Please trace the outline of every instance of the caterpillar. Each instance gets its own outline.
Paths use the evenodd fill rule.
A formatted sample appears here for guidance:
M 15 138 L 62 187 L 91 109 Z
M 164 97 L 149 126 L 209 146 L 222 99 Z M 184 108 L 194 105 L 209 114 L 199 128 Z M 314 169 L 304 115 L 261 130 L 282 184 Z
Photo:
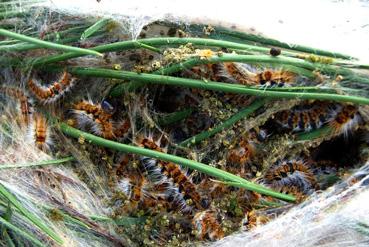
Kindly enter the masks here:
M 121 138 L 125 137 L 129 130 L 131 126 L 129 119 L 123 119 L 123 120 L 116 122 L 113 125 L 114 128 L 113 133 L 116 138 Z
M 38 113 L 36 113 L 35 115 L 34 113 L 33 121 L 29 129 L 29 134 L 30 138 L 37 148 L 38 148 L 43 151 L 48 151 L 52 145 L 53 144 L 50 133 L 51 132 L 47 122 L 47 120 L 42 114 Z
M 313 103 L 304 103 L 301 105 L 295 107 L 291 110 L 285 110 L 277 113 L 274 118 L 276 122 L 284 128 L 291 130 L 293 132 L 307 132 L 316 129 L 321 128 L 331 117 L 331 110 L 335 105 L 324 102 L 318 101 Z
M 72 112 L 77 123 L 78 128 L 85 130 L 85 129 L 89 129 L 95 134 L 103 137 L 107 139 L 112 139 L 115 137 L 114 132 L 113 124 L 111 121 L 112 114 L 105 112 L 100 105 L 95 105 L 90 101 L 86 101 L 84 100 L 74 104 Z
M 295 74 L 291 72 L 283 70 L 274 70 L 268 69 L 261 72 L 256 71 L 254 68 L 246 64 L 235 63 L 231 62 L 228 62 L 220 64 L 221 68 L 221 76 L 227 80 L 233 83 L 239 83 L 245 85 L 253 86 L 257 85 L 262 86 L 276 86 L 281 87 L 294 82 L 296 78 Z
M 302 160 L 284 160 L 274 164 L 266 171 L 264 176 L 262 179 L 262 183 L 275 189 L 283 190 L 289 187 L 294 187 L 298 188 L 301 192 L 305 193 L 309 193 L 312 188 L 316 185 L 316 180 L 312 172 Z
M 233 163 L 241 165 L 248 163 L 253 155 L 255 154 L 255 148 L 253 144 L 246 139 L 244 138 L 242 138 L 237 147 L 233 149 L 229 152 L 228 159 L 231 163 Z
M 156 179 L 161 181 L 168 180 L 172 182 L 173 186 L 169 188 L 174 194 L 174 195 L 178 196 L 178 193 L 182 194 L 185 200 L 187 198 L 192 200 L 194 204 L 197 209 L 203 209 L 207 207 L 207 201 L 202 199 L 200 194 L 199 194 L 195 185 L 188 176 L 181 170 L 180 166 L 171 162 L 158 161 L 145 157 L 141 159 L 145 167 L 145 169 L 149 171 Z M 161 152 L 163 152 L 159 145 L 154 142 L 154 141 L 147 138 L 143 138 L 140 142 L 140 146 Z
M 212 241 L 222 239 L 224 236 L 224 232 L 215 216 L 215 213 L 209 210 L 205 210 L 207 211 L 201 211 L 195 214 L 192 221 L 192 224 L 195 230 L 196 237 L 200 239 L 200 240 L 204 240 L 206 237 Z
M 333 116 L 330 121 L 329 124 L 332 128 L 335 134 L 344 134 L 344 137 L 348 135 L 349 131 L 355 128 L 360 124 L 362 120 L 357 107 L 353 105 L 338 105 L 334 111 L 333 112 Z
M 213 81 L 220 81 L 224 80 L 228 81 L 232 83 L 239 83 L 244 85 L 253 86 L 259 85 L 260 86 L 276 86 L 281 87 L 294 82 L 296 78 L 296 74 L 292 72 L 283 70 L 277 70 L 267 69 L 263 71 L 258 71 L 253 67 L 249 65 L 240 63 L 228 62 L 217 64 L 208 64 L 191 68 L 192 75 L 195 75 L 195 78 L 203 79 L 203 78 L 212 80 Z
M 164 189 L 165 193 L 164 192 L 164 197 L 174 208 L 178 208 L 182 213 L 189 214 L 193 212 L 193 207 L 188 204 L 183 194 L 180 190 L 161 170 L 157 160 L 147 157 L 141 157 L 141 162 L 147 172 L 150 179 L 155 185 L 160 187 Z
M 123 192 L 127 197 L 130 203 L 129 206 L 132 209 L 138 208 L 143 208 L 145 209 L 153 207 L 157 204 L 157 198 L 155 194 L 151 193 L 152 185 L 140 174 L 132 174 L 131 176 L 121 179 L 118 183 L 118 188 L 123 191 Z
M 44 103 L 45 104 L 53 103 L 57 101 L 61 98 L 72 88 L 74 84 L 74 80 L 69 73 L 65 72 L 64 72 L 61 77 L 58 81 L 54 82 L 48 86 L 43 86 L 38 83 L 38 82 L 31 78 L 28 81 L 28 86 L 30 90 L 36 97 L 39 101 Z
M 0 86 L 0 93 L 2 93 L 7 96 L 15 100 L 19 101 L 22 118 L 22 122 L 26 125 L 30 124 L 31 117 L 32 111 L 33 113 L 32 104 L 28 97 L 22 89 L 4 86 Z
M 350 130 L 357 127 L 361 123 L 361 118 L 357 107 L 352 105 L 343 105 L 318 101 L 311 103 L 305 103 L 295 107 L 291 110 L 287 110 L 279 112 L 275 115 L 276 122 L 284 128 L 291 130 L 293 132 L 308 132 L 312 130 L 317 129 L 328 123 L 332 127 L 334 134 L 344 134 L 346 137 Z
M 254 156 L 256 152 L 256 149 L 252 141 L 250 141 L 246 138 L 241 138 L 241 139 L 235 148 L 231 149 L 228 154 L 227 159 L 227 163 L 231 164 L 230 165 L 229 168 L 229 172 L 240 175 L 241 176 L 245 176 L 248 172 L 249 174 L 248 164 L 249 166 L 251 160 Z

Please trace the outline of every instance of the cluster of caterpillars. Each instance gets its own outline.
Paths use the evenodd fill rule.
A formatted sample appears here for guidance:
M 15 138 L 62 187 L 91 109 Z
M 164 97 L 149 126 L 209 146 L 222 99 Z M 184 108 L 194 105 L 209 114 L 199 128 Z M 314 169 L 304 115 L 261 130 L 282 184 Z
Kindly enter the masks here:
M 124 206 L 124 212 L 131 213 L 139 209 L 147 213 L 159 207 L 167 212 L 174 211 L 183 215 L 190 221 L 195 235 L 202 240 L 208 239 L 215 240 L 223 238 L 225 234 L 217 209 L 212 202 L 216 201 L 221 195 L 235 194 L 237 203 L 242 207 L 244 218 L 240 223 L 245 229 L 249 230 L 260 223 L 264 223 L 268 220 L 266 216 L 259 216 L 253 209 L 252 205 L 257 204 L 263 199 L 259 194 L 241 189 L 233 190 L 228 186 L 218 181 L 214 181 L 207 177 L 199 183 L 194 182 L 191 173 L 186 171 L 177 164 L 146 157 L 138 157 L 140 164 L 139 168 L 124 168 L 116 173 L 118 180 L 115 188 L 124 193 L 128 201 Z M 270 121 L 289 133 L 307 132 L 327 126 L 331 127 L 336 135 L 342 134 L 346 135 L 361 125 L 363 121 L 357 106 L 353 105 L 319 101 L 305 101 L 291 109 L 277 112 Z M 0 92 L 19 104 L 19 122 L 28 128 L 34 144 L 43 151 L 49 151 L 52 144 L 50 128 L 46 117 L 40 112 L 35 111 L 29 97 L 26 92 L 30 93 L 41 105 L 54 105 L 61 100 L 74 85 L 75 79 L 65 71 L 59 79 L 47 86 L 42 85 L 32 78 L 27 82 L 27 90 L 4 86 L 0 87 Z M 104 138 L 121 142 L 125 140 L 130 132 L 131 123 L 128 118 L 122 120 L 115 107 L 107 100 L 103 100 L 99 103 L 94 103 L 90 100 L 83 100 L 72 103 L 67 115 L 69 124 L 84 131 L 100 136 Z M 289 71 L 271 69 L 259 70 L 249 65 L 236 63 L 223 63 L 221 64 L 212 64 L 196 67 L 191 70 L 192 74 L 199 77 L 251 86 L 279 87 L 293 85 L 299 76 Z M 280 160 L 268 167 L 255 181 L 280 192 L 292 194 L 300 198 L 310 194 L 317 189 L 316 172 L 307 162 L 300 158 Z M 251 130 L 247 134 L 237 137 L 237 141 L 227 152 L 226 158 L 228 171 L 246 178 L 252 177 L 247 167 L 253 160 L 259 148 L 268 137 L 269 130 L 261 128 Z M 135 145 L 160 152 L 166 152 L 159 140 L 155 140 L 150 136 L 131 136 Z M 120 161 L 125 167 L 130 166 L 130 162 L 125 158 Z
M 17 120 L 21 128 L 27 130 L 27 139 L 32 145 L 32 143 L 38 148 L 44 151 L 48 151 L 52 144 L 52 140 L 49 126 L 48 125 L 47 120 L 43 114 L 34 111 L 33 106 L 30 99 L 24 91 L 19 88 L 10 87 L 6 86 L 0 86 L 0 92 L 18 105 L 16 108 L 17 110 L 16 115 L 20 116 Z
M 35 110 L 33 106 L 32 99 L 27 92 L 30 92 L 34 97 L 38 103 L 52 105 L 62 98 L 74 85 L 74 79 L 68 72 L 63 72 L 63 73 L 58 80 L 47 86 L 42 85 L 31 78 L 29 79 L 26 87 L 28 90 L 3 85 L 0 89 L 0 93 L 1 93 L 19 105 L 19 110 L 17 116 L 20 111 L 21 117 L 18 122 L 21 126 L 26 128 L 27 132 L 28 140 L 38 148 L 44 151 L 49 151 L 53 144 L 51 129 L 48 123 L 48 121 L 44 114 Z
M 192 222 L 192 226 L 195 234 L 198 238 L 203 240 L 207 238 L 213 240 L 220 239 L 224 236 L 224 232 L 217 218 L 216 210 L 211 209 L 208 199 L 199 190 L 199 186 L 193 182 L 190 175 L 178 165 L 171 162 L 162 161 L 147 157 L 140 157 L 140 167 L 139 171 L 127 168 L 127 159 L 122 160 L 121 166 L 126 167 L 124 172 L 119 174 L 125 174 L 118 180 L 118 188 L 124 192 L 127 197 L 129 202 L 126 206 L 128 213 L 134 209 L 152 210 L 160 204 L 162 210 L 179 212 L 187 217 L 187 219 Z M 165 152 L 165 148 L 162 148 L 159 141 L 154 141 L 153 137 L 141 137 L 136 140 L 136 144 L 142 147 L 160 152 Z

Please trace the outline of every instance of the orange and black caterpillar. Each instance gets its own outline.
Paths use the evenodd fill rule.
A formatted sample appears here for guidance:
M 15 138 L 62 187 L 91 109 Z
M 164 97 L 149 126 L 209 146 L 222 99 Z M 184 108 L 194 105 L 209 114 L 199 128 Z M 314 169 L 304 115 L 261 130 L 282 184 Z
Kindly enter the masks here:
M 243 137 L 235 147 L 229 151 L 227 159 L 227 163 L 229 164 L 229 172 L 236 174 L 240 176 L 244 176 L 249 172 L 248 165 L 254 156 L 256 152 L 256 149 L 253 141 Z
M 183 213 L 188 214 L 192 213 L 194 208 L 188 204 L 184 195 L 180 190 L 173 182 L 170 178 L 163 174 L 161 170 L 157 160 L 147 157 L 142 157 L 140 160 L 150 179 L 155 185 L 163 187 L 165 191 L 165 195 L 164 197 L 171 206 L 178 209 Z
M 84 100 L 74 104 L 72 112 L 79 128 L 84 130 L 89 128 L 93 133 L 97 135 L 102 136 L 107 139 L 112 139 L 115 137 L 113 127 L 112 121 L 111 120 L 112 114 L 103 110 L 101 105 L 95 105 L 90 101 L 86 101 Z
M 331 117 L 331 109 L 336 106 L 330 103 L 319 101 L 312 103 L 305 103 L 301 105 L 297 106 L 290 110 L 286 110 L 279 112 L 275 115 L 275 121 L 279 124 L 284 128 L 291 130 L 294 132 L 307 132 L 316 129 L 321 128 Z
M 246 139 L 244 138 L 242 138 L 237 147 L 229 151 L 228 160 L 229 162 L 241 165 L 248 163 L 255 152 L 255 148 L 253 144 Z
M 195 214 L 192 221 L 192 224 L 195 229 L 195 233 L 197 237 L 201 240 L 203 240 L 207 238 L 213 241 L 221 239 L 224 237 L 224 232 L 215 216 L 215 212 L 208 210 L 204 211 L 201 211 Z
M 356 128 L 362 121 L 361 117 L 358 111 L 358 107 L 353 105 L 337 105 L 337 107 L 335 108 L 331 114 L 332 116 L 331 120 L 329 121 L 329 125 L 332 127 L 335 134 L 341 134 L 343 133 L 346 137 L 347 136 L 349 131 Z
M 34 115 L 32 124 L 30 125 L 29 134 L 31 141 L 35 144 L 37 148 L 41 149 L 43 151 L 48 151 L 52 145 L 52 141 L 50 132 L 51 132 L 47 122 L 47 120 L 43 115 L 39 113 L 35 113 Z
M 184 199 L 188 198 L 192 200 L 195 205 L 197 209 L 203 209 L 207 207 L 207 201 L 202 199 L 201 195 L 197 191 L 197 189 L 195 185 L 185 173 L 181 170 L 180 166 L 170 162 L 160 161 L 156 162 L 156 161 L 149 158 L 143 158 L 142 162 L 146 169 L 151 175 L 157 179 L 162 180 L 170 180 L 173 184 L 174 187 L 169 189 L 175 192 L 178 188 L 178 192 L 184 195 Z M 159 145 L 154 142 L 154 141 L 147 138 L 143 138 L 139 143 L 143 147 L 158 151 L 163 152 Z
M 287 110 L 279 112 L 275 115 L 276 122 L 286 129 L 290 129 L 294 132 L 306 132 L 320 128 L 327 123 L 332 127 L 335 134 L 339 134 L 343 133 L 347 136 L 348 131 L 358 126 L 361 121 L 361 118 L 357 107 L 352 105 L 343 105 L 319 101 L 311 103 L 305 103 L 295 107 L 291 110 Z
M 301 160 L 285 160 L 276 163 L 269 168 L 265 173 L 262 179 L 262 183 L 275 189 L 278 189 L 282 191 L 286 191 L 291 187 L 299 189 L 303 193 L 309 193 L 316 185 L 316 181 L 315 177 L 313 173 L 305 163 Z
M 200 66 L 193 67 L 191 70 L 192 74 L 197 78 L 203 79 L 203 78 L 214 81 L 220 81 L 225 80 L 234 83 L 239 83 L 244 85 L 253 86 L 277 86 L 281 87 L 290 84 L 294 83 L 297 77 L 295 73 L 289 71 L 281 70 L 277 70 L 267 69 L 263 71 L 258 71 L 254 68 L 246 64 L 237 63 L 231 62 L 224 62 L 226 63 L 214 64 L 208 64 Z
M 33 111 L 32 106 L 27 96 L 24 91 L 18 88 L 4 86 L 0 86 L 0 93 L 1 93 L 13 99 L 14 100 L 19 101 L 22 118 L 22 122 L 26 125 L 30 123 L 32 111 Z
M 120 121 L 113 124 L 114 130 L 113 130 L 115 138 L 124 138 L 127 134 L 128 133 L 131 126 L 131 124 L 129 120 L 128 119 L 124 119 Z
M 239 83 L 245 85 L 253 86 L 257 85 L 262 86 L 277 86 L 281 87 L 294 82 L 296 78 L 296 74 L 288 71 L 282 70 L 273 70 L 269 69 L 259 72 L 250 66 L 246 64 L 242 64 L 230 62 L 225 62 L 227 63 L 220 64 L 221 68 L 221 77 L 223 77 L 231 82 L 235 83 Z
M 102 136 L 107 139 L 118 139 L 124 137 L 128 132 L 130 128 L 130 122 L 127 118 L 120 121 L 113 121 L 112 117 L 116 110 L 108 101 L 104 100 L 99 104 L 94 104 L 93 102 L 89 101 L 82 100 L 74 105 L 72 110 L 73 118 L 76 122 L 77 127 L 84 130 L 91 130 L 93 134 L 97 135 Z
M 148 180 L 145 179 L 145 177 L 138 173 L 134 173 L 136 174 L 131 174 L 127 177 L 125 177 L 119 180 L 118 185 L 119 189 L 122 190 L 127 197 L 129 201 L 129 210 L 140 208 L 145 209 L 153 208 L 158 202 L 158 191 L 153 191 L 153 187 Z
M 31 77 L 28 81 L 28 86 L 30 90 L 36 97 L 39 101 L 44 103 L 46 104 L 55 102 L 64 96 L 66 92 L 67 92 L 72 88 L 74 84 L 74 80 L 71 76 L 71 75 L 66 72 L 64 72 L 60 79 L 57 81 L 53 83 L 48 86 L 43 86 L 41 85 L 33 79 Z

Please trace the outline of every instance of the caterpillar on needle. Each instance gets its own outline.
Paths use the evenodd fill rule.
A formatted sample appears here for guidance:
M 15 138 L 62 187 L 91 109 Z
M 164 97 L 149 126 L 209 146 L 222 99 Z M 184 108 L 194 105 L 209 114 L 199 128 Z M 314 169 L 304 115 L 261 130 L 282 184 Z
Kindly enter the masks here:
M 73 118 L 76 122 L 77 127 L 83 130 L 91 130 L 95 134 L 103 137 L 107 139 L 111 139 L 115 138 L 113 125 L 111 118 L 112 118 L 112 113 L 104 111 L 100 104 L 95 104 L 91 101 L 82 100 L 74 105 L 72 110 Z
M 285 70 L 280 70 L 266 69 L 262 71 L 258 71 L 254 68 L 249 65 L 245 64 L 231 62 L 221 63 L 220 76 L 233 83 L 239 83 L 244 85 L 253 86 L 276 86 L 281 87 L 292 84 L 296 79 L 296 74 Z
M 203 209 L 208 207 L 206 200 L 201 197 L 197 190 L 197 186 L 193 183 L 187 174 L 183 172 L 179 165 L 169 162 L 161 161 L 157 161 L 153 159 L 144 157 L 141 158 L 142 162 L 146 169 L 151 175 L 153 177 L 161 182 L 165 181 L 170 182 L 169 191 L 173 192 L 175 193 L 174 197 L 182 198 L 181 194 L 186 199 L 191 199 L 197 209 Z M 149 138 L 143 138 L 137 143 L 143 147 L 161 152 L 164 151 L 158 143 Z

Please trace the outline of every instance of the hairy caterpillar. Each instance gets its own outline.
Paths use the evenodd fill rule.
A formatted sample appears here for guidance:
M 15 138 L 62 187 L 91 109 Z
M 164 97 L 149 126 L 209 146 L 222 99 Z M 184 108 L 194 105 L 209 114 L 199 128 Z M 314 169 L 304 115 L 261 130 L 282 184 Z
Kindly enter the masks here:
M 267 185 L 275 189 L 284 190 L 284 188 L 293 187 L 297 188 L 304 193 L 308 193 L 316 184 L 316 180 L 312 172 L 302 160 L 285 160 L 276 163 L 269 168 L 266 172 L 262 180 L 263 184 Z
M 305 103 L 295 107 L 291 110 L 287 110 L 279 112 L 275 115 L 276 122 L 286 129 L 289 129 L 294 132 L 307 132 L 319 128 L 328 123 L 332 128 L 335 134 L 342 134 L 346 135 L 352 129 L 358 126 L 361 121 L 361 118 L 358 112 L 358 107 L 351 105 L 343 105 L 318 101 L 311 103 Z
M 130 202 L 129 206 L 131 210 L 137 208 L 143 208 L 147 209 L 153 207 L 157 204 L 157 198 L 156 193 L 153 193 L 152 189 L 153 186 L 140 174 L 133 174 L 128 177 L 123 178 L 118 182 L 118 186 L 124 193 L 127 197 Z
M 128 132 L 131 126 L 129 119 L 123 119 L 123 120 L 116 122 L 113 125 L 114 129 L 113 132 L 115 137 L 119 139 L 120 138 L 124 138 Z
M 28 80 L 28 86 L 30 90 L 36 97 L 39 101 L 44 103 L 46 104 L 53 103 L 57 101 L 61 98 L 72 88 L 74 84 L 74 79 L 70 77 L 72 76 L 66 72 L 64 72 L 60 79 L 58 81 L 54 82 L 48 86 L 43 86 L 33 79 L 32 78 Z
M 197 209 L 203 209 L 208 206 L 206 200 L 203 200 L 197 190 L 196 186 L 186 174 L 181 170 L 180 166 L 170 162 L 161 161 L 157 161 L 150 158 L 145 157 L 141 159 L 144 165 L 146 170 L 148 170 L 151 175 L 152 176 L 159 181 L 171 181 L 173 186 L 168 187 L 170 191 L 174 192 L 175 197 L 178 196 L 178 193 L 182 194 L 185 200 L 187 198 L 192 200 L 195 205 Z M 154 142 L 154 141 L 147 138 L 143 138 L 139 143 L 143 147 L 155 150 L 161 152 L 163 152 L 159 145 Z
M 205 210 L 207 211 L 202 211 L 195 214 L 193 218 L 192 224 L 195 229 L 196 235 L 200 240 L 204 240 L 206 237 L 213 241 L 218 240 L 224 237 L 224 232 L 215 216 L 215 213 L 209 210 Z
M 30 124 L 31 117 L 30 117 L 33 111 L 32 106 L 27 96 L 24 91 L 18 88 L 9 87 L 5 86 L 1 86 L 0 88 L 0 92 L 14 100 L 19 101 L 22 118 L 22 122 L 26 125 Z
M 85 130 L 85 129 L 89 129 L 95 134 L 103 137 L 107 139 L 112 139 L 115 137 L 114 132 L 113 124 L 111 120 L 112 114 L 105 112 L 100 105 L 96 105 L 89 101 L 84 101 L 84 100 L 74 104 L 72 112 L 77 123 L 78 128 Z
M 355 128 L 360 124 L 362 120 L 357 107 L 353 105 L 338 105 L 331 115 L 333 115 L 329 123 L 330 126 L 332 127 L 335 134 L 342 134 L 342 133 L 346 136 L 348 135 L 349 131 Z
M 50 129 L 48 125 L 47 120 L 42 114 L 36 113 L 37 114 L 34 114 L 32 125 L 31 123 L 29 130 L 29 134 L 30 138 L 37 148 L 41 149 L 43 151 L 48 151 L 52 145 L 53 144 L 50 133 L 51 133 Z
M 259 72 L 250 66 L 245 64 L 236 63 L 230 62 L 225 62 L 227 63 L 220 64 L 221 68 L 221 76 L 229 81 L 234 83 L 238 83 L 251 86 L 257 85 L 262 86 L 276 86 L 281 87 L 294 82 L 296 78 L 295 74 L 291 72 L 282 70 L 273 70 L 269 69 Z
M 330 113 L 333 106 L 334 108 L 334 104 L 330 104 L 325 102 L 318 101 L 313 103 L 305 103 L 301 105 L 295 107 L 290 110 L 286 110 L 279 112 L 275 115 L 275 121 L 279 124 L 284 128 L 292 130 L 294 132 L 307 132 L 316 129 L 321 128 L 330 118 Z
M 255 148 L 253 144 L 244 138 L 243 137 L 237 146 L 237 148 L 232 149 L 229 153 L 228 157 L 228 161 L 231 161 L 229 162 L 237 164 L 242 165 L 248 163 L 255 152 Z

